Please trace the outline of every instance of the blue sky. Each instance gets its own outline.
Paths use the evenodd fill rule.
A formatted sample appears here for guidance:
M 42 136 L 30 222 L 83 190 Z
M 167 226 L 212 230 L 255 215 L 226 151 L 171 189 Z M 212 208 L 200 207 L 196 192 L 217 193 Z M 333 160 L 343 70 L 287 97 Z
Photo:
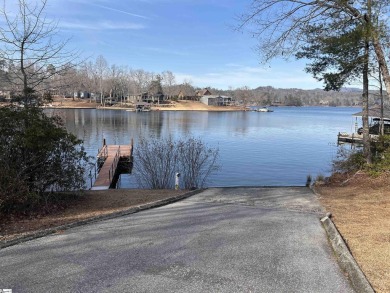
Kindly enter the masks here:
M 233 27 L 237 25 L 236 16 L 245 9 L 250 0 L 49 0 L 47 13 L 49 17 L 58 19 L 62 35 L 72 37 L 69 47 L 80 49 L 85 56 L 89 56 L 93 59 L 102 54 L 110 64 L 126 65 L 134 69 L 142 69 L 155 72 L 170 70 L 175 74 L 178 83 L 188 80 L 195 86 L 204 87 L 209 86 L 224 89 L 248 86 L 252 88 L 270 85 L 279 88 L 296 88 L 311 89 L 321 87 L 321 83 L 316 82 L 310 75 L 304 72 L 304 62 L 276 60 L 270 64 L 262 65 L 255 49 L 256 42 L 249 34 L 235 31 Z

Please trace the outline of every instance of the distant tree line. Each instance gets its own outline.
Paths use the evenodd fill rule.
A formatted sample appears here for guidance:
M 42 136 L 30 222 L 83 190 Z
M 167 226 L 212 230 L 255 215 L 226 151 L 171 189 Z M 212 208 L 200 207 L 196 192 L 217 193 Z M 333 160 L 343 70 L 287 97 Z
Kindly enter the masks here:
M 180 91 L 186 92 L 190 98 L 196 91 L 202 89 L 193 85 L 188 81 L 177 83 L 175 74 L 168 70 L 158 73 L 137 69 L 133 69 L 126 66 L 109 65 L 104 56 L 99 56 L 94 62 L 90 61 L 83 62 L 77 66 L 70 66 L 57 74 L 54 66 L 50 65 L 47 69 L 52 72 L 49 78 L 37 86 L 35 90 L 39 94 L 49 93 L 69 98 L 75 98 L 74 93 L 80 91 L 84 91 L 95 94 L 95 98 L 106 97 L 111 97 L 119 101 L 126 96 L 137 95 L 148 91 L 158 83 L 167 99 L 177 100 Z M 244 105 L 274 105 L 297 106 L 362 106 L 361 90 L 344 88 L 339 91 L 325 91 L 321 89 L 306 90 L 293 88 L 289 89 L 276 88 L 269 86 L 260 86 L 254 89 L 245 86 L 234 89 L 224 90 L 212 87 L 208 87 L 212 94 L 232 96 L 237 103 Z M 11 61 L 0 60 L 0 90 L 8 89 L 17 94 L 17 88 L 14 83 L 8 83 L 10 67 L 15 67 Z M 369 104 L 378 103 L 379 97 L 378 91 L 371 91 Z

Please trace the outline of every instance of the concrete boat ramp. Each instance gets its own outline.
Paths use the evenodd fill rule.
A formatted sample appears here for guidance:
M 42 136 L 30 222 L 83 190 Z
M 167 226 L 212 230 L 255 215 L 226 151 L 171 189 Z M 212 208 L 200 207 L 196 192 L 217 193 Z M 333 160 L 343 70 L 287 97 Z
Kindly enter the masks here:
M 354 292 L 349 281 L 341 270 L 319 219 L 325 213 L 309 188 L 293 187 L 279 188 L 211 188 L 179 202 L 129 215 L 73 228 L 62 232 L 9 247 L 0 250 L 0 288 L 9 288 L 17 292 L 311 292 Z

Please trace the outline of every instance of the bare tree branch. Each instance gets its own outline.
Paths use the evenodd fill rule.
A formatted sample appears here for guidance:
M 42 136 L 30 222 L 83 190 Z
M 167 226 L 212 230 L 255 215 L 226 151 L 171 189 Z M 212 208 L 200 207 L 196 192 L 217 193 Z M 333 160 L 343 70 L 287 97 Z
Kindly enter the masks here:
M 33 92 L 42 90 L 45 91 L 49 88 L 39 88 L 54 75 L 61 75 L 70 67 L 75 66 L 76 61 L 79 57 L 79 52 L 65 50 L 69 40 L 57 40 L 58 28 L 56 21 L 49 21 L 45 15 L 45 11 L 48 0 L 41 0 L 33 4 L 25 0 L 18 0 L 17 4 L 19 13 L 14 16 L 6 8 L 6 1 L 3 0 L 3 7 L 0 11 L 0 17 L 3 18 L 5 25 L 0 28 L 0 58 L 13 65 L 12 69 L 8 76 L 8 82 L 12 84 L 17 94 L 21 94 L 26 98 Z M 56 69 L 53 71 L 47 70 L 50 66 Z

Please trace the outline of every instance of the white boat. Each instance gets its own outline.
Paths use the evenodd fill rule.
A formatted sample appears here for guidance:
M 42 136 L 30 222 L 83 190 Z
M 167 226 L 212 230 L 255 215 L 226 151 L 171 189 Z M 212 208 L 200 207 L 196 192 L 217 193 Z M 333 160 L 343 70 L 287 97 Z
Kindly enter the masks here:
M 266 107 L 262 107 L 262 108 L 257 109 L 257 112 L 272 112 L 274 111 Z

